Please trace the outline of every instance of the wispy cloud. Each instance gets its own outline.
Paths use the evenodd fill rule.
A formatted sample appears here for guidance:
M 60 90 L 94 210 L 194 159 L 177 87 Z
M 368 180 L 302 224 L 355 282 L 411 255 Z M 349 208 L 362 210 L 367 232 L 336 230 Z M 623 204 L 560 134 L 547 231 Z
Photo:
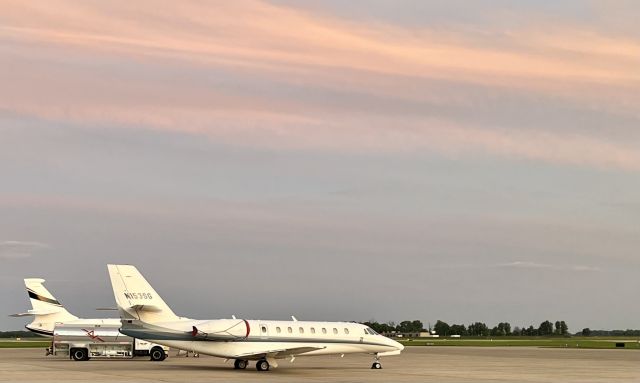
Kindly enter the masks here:
M 169 130 L 187 134 L 200 134 L 230 144 L 280 148 L 361 151 L 430 151 L 447 155 L 495 155 L 593 167 L 640 170 L 640 154 L 637 150 L 640 97 L 636 90 L 640 83 L 640 42 L 632 37 L 609 35 L 584 25 L 569 24 L 529 26 L 500 34 L 500 44 L 494 43 L 494 35 L 472 36 L 468 30 L 444 30 L 349 20 L 252 0 L 209 5 L 201 2 L 99 3 L 6 1 L 0 19 L 0 39 L 5 49 L 0 64 L 9 70 L 0 72 L 0 112 L 82 124 Z M 548 103 L 536 115 L 520 118 L 510 107 L 514 95 L 525 103 Z M 599 124 L 579 119 L 584 114 L 595 114 L 608 123 Z M 472 113 L 487 109 L 483 122 Z M 569 113 L 569 118 L 558 119 L 553 113 Z M 516 118 L 504 122 L 503 115 L 515 114 Z M 580 124 L 596 124 L 586 129 Z
M 32 241 L 26 241 L 6 240 L 0 242 L 0 259 L 6 259 L 4 260 L 26 258 L 30 257 L 37 252 L 50 247 L 50 246 L 44 243 Z
M 577 272 L 599 272 L 603 270 L 598 267 L 586 265 L 575 265 L 559 264 L 543 263 L 532 261 L 514 261 L 510 262 L 491 264 L 467 263 L 453 263 L 436 265 L 432 265 L 433 268 L 448 269 L 518 269 L 525 270 L 554 271 Z
M 540 263 L 529 261 L 514 261 L 512 262 L 496 264 L 495 267 L 501 268 L 522 269 L 544 270 L 563 271 L 586 272 L 598 272 L 602 270 L 597 267 L 585 265 L 566 265 L 556 264 Z

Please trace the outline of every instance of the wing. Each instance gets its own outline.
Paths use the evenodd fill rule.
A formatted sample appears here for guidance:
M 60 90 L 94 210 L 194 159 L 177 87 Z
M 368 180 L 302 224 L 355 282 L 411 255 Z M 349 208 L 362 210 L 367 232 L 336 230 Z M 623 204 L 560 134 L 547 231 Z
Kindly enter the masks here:
M 280 359 L 285 358 L 290 356 L 294 356 L 326 348 L 326 347 L 309 347 L 281 348 L 283 349 L 270 349 L 257 351 L 249 353 L 234 355 L 234 358 L 238 359 L 257 360 L 265 358 L 271 358 Z

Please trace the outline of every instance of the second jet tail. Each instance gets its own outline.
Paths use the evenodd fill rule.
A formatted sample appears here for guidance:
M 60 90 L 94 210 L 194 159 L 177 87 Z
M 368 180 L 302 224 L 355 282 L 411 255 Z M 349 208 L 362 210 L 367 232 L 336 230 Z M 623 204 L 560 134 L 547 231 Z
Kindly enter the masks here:
M 28 295 L 31 303 L 32 309 L 24 313 L 10 315 L 15 317 L 30 316 L 34 317 L 33 321 L 24 327 L 29 330 L 38 334 L 48 336 L 52 336 L 55 325 L 59 323 L 65 323 L 79 318 L 73 315 L 45 288 L 43 284 L 46 280 L 39 278 L 28 278 L 24 280 Z

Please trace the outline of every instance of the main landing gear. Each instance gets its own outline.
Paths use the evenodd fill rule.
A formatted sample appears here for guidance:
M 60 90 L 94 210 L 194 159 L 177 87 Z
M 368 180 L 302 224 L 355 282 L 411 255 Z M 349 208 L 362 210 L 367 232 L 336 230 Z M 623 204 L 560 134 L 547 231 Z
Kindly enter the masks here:
M 270 368 L 270 363 L 265 359 L 261 359 L 256 362 L 256 370 L 259 371 L 268 371 Z M 246 369 L 249 364 L 250 363 L 246 360 L 240 359 L 235 359 L 234 364 L 234 369 L 238 369 L 242 370 Z
M 261 359 L 256 362 L 256 370 L 259 371 L 268 371 L 270 366 L 268 361 L 265 359 Z
M 248 361 L 247 360 L 237 359 L 234 362 L 234 369 L 246 369 L 248 365 Z

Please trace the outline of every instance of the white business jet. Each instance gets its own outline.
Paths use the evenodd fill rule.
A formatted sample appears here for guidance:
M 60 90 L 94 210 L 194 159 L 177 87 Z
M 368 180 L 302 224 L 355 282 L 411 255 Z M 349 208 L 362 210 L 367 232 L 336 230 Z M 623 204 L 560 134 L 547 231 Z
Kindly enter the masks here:
M 294 316 L 291 321 L 272 321 L 236 319 L 195 320 L 177 316 L 133 265 L 107 265 L 116 301 L 122 321 L 121 333 L 167 346 L 228 359 L 235 359 L 234 368 L 245 369 L 250 361 L 256 361 L 255 367 L 259 371 L 265 371 L 278 366 L 277 359 L 290 358 L 292 362 L 296 356 L 360 353 L 373 354 L 375 359 L 371 369 L 382 369 L 379 357 L 390 355 L 398 355 L 405 348 L 401 344 L 377 333 L 365 325 L 349 322 L 323 322 L 297 321 Z

